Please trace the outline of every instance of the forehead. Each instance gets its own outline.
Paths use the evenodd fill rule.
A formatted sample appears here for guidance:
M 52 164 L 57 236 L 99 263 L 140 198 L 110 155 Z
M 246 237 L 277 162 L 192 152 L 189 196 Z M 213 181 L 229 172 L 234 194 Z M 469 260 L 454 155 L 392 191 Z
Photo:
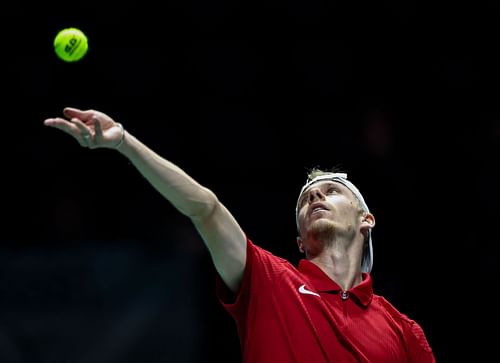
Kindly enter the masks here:
M 318 188 L 322 189 L 334 186 L 339 188 L 341 190 L 346 191 L 350 191 L 350 189 L 346 187 L 346 186 L 339 182 L 331 180 L 320 180 L 310 185 L 302 191 L 301 197 L 313 188 Z

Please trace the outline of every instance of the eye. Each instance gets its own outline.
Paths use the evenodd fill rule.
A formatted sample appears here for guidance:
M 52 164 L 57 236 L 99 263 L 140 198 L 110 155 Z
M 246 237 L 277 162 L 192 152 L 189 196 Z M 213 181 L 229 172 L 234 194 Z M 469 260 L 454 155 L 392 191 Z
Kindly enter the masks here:
M 338 189 L 337 188 L 332 186 L 333 187 L 329 187 L 326 191 L 327 194 L 333 194 L 338 193 Z
M 303 197 L 300 199 L 298 206 L 299 204 L 299 208 L 303 207 L 307 198 Z

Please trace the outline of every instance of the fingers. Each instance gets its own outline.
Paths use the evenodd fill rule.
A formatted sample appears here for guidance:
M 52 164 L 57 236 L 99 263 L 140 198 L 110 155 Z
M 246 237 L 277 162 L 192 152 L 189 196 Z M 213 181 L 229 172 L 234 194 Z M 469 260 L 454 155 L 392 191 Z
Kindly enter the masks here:
M 102 126 L 99 119 L 96 117 L 93 118 L 94 134 L 95 132 L 94 137 L 96 144 L 101 144 L 103 141 L 103 133 Z
M 50 126 L 61 130 L 73 136 L 75 134 L 79 131 L 76 125 L 65 119 L 61 118 L 57 117 L 59 118 L 50 118 L 45 120 L 44 123 L 46 126 Z
M 75 125 L 78 130 L 78 134 L 74 136 L 80 144 L 81 145 L 86 147 L 90 147 L 94 146 L 94 131 L 79 119 L 77 118 L 71 118 L 70 122 L 74 125 Z
M 81 146 L 91 148 L 105 147 L 112 141 L 108 135 L 104 136 L 108 129 L 114 128 L 115 122 L 108 116 L 100 112 L 93 110 L 82 110 L 71 107 L 66 107 L 63 111 L 65 118 L 61 117 L 51 118 L 44 121 L 44 125 L 57 128 L 71 135 Z
M 68 119 L 77 118 L 85 122 L 86 122 L 90 121 L 95 114 L 95 111 L 91 110 L 81 110 L 76 108 L 70 107 L 65 107 L 63 111 L 63 113 Z
M 61 130 L 75 138 L 80 145 L 86 147 L 94 147 L 94 133 L 91 127 L 88 126 L 79 119 L 74 117 L 69 121 L 65 119 L 61 118 L 50 118 L 45 120 L 44 123 L 47 126 L 53 127 Z

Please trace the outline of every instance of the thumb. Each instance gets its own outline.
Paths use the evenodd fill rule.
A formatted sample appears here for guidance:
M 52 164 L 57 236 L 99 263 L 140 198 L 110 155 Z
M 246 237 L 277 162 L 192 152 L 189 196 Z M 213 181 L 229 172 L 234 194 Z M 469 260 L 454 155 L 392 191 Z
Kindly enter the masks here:
M 85 122 L 91 119 L 94 113 L 92 110 L 81 110 L 76 108 L 70 107 L 65 107 L 63 111 L 64 115 L 69 119 L 73 118 L 77 118 Z

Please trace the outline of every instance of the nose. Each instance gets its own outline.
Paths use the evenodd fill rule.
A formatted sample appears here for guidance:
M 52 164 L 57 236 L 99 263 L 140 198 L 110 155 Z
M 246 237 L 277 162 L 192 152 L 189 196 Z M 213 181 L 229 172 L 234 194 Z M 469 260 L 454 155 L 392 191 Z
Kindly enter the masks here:
M 314 187 L 309 190 L 308 199 L 309 204 L 310 204 L 318 200 L 324 200 L 325 198 L 325 196 L 318 187 Z

